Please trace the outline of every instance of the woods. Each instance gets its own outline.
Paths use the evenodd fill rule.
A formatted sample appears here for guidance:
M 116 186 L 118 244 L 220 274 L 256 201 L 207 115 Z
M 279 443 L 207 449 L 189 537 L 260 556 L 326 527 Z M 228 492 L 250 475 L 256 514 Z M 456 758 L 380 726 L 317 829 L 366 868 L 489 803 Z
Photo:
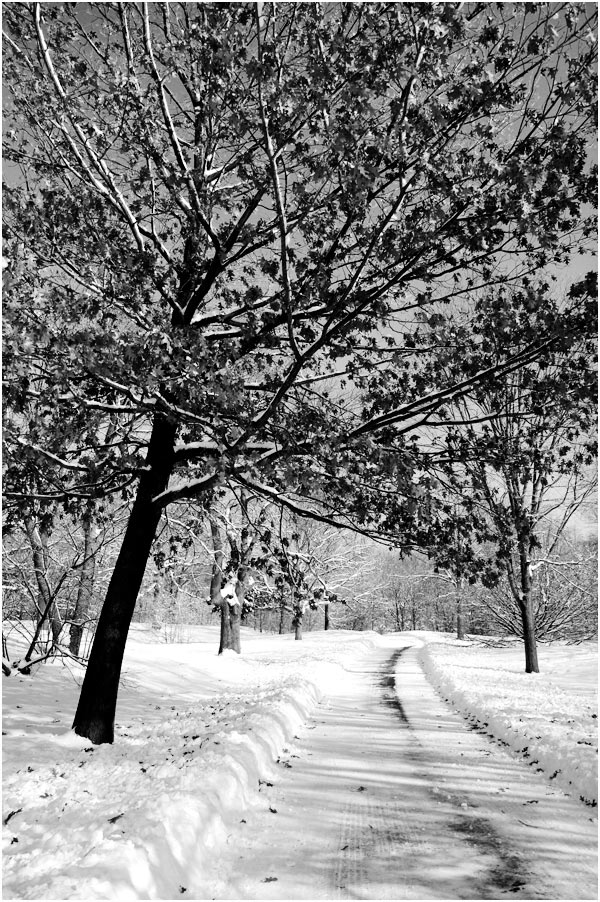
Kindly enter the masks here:
M 588 4 L 525 5 L 451 4 L 13 4 L 6 5 L 3 17 L 6 139 L 4 149 L 6 506 L 16 523 L 36 504 L 52 529 L 60 509 L 85 518 L 86 505 L 126 505 L 127 522 L 107 586 L 73 727 L 94 743 L 111 742 L 125 641 L 160 523 L 190 506 L 213 529 L 214 601 L 226 575 L 216 507 L 229 497 L 257 499 L 330 527 L 346 527 L 407 552 L 418 550 L 493 585 L 501 568 L 526 612 L 539 491 L 555 475 L 571 478 L 592 458 L 589 354 L 593 353 L 593 283 L 586 275 L 594 240 L 595 170 L 589 148 L 594 135 L 596 9 Z M 246 538 L 240 536 L 231 571 L 240 585 Z M 561 416 L 567 444 L 542 448 Z M 506 478 L 507 507 L 489 473 Z M 559 277 L 569 285 L 559 303 L 554 287 Z M 446 562 L 439 550 L 453 545 L 459 552 Z M 524 486 L 532 484 L 535 498 L 526 508 Z M 482 551 L 497 539 L 499 554 Z

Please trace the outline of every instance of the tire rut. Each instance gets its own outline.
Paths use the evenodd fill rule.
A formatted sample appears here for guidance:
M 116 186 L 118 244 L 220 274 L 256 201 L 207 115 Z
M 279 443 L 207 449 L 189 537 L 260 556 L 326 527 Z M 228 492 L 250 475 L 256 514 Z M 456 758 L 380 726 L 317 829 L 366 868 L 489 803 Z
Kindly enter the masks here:
M 455 898 L 494 899 L 508 894 L 517 895 L 527 884 L 526 868 L 521 858 L 493 828 L 489 821 L 466 810 L 464 799 L 438 790 L 428 776 L 426 760 L 397 691 L 395 674 L 397 663 L 407 649 L 399 649 L 390 656 L 379 676 L 380 701 L 395 712 L 401 726 L 410 732 L 411 747 L 407 754 L 418 769 L 418 775 L 439 815 L 435 839 L 427 839 L 417 832 L 417 824 L 412 825 L 401 800 L 375 806 L 365 798 L 350 805 L 344 812 L 335 877 L 338 898 L 344 898 L 344 891 L 351 888 L 353 897 L 358 898 L 355 891 L 368 884 L 367 863 L 383 858 L 391 865 L 395 861 L 401 862 L 404 879 L 410 884 L 422 884 L 422 873 L 427 870 L 427 858 L 435 846 L 444 854 L 447 865 L 444 869 L 444 892 L 451 898 L 453 881 L 457 882 Z M 465 872 L 465 859 L 471 862 L 469 877 Z M 465 882 L 472 886 L 465 896 Z
M 232 891 L 212 898 L 237 899 L 369 899 L 388 900 L 511 899 L 569 899 L 570 881 L 564 878 L 580 850 L 574 840 L 581 835 L 587 844 L 582 866 L 593 872 L 590 856 L 591 839 L 578 828 L 568 809 L 547 793 L 538 797 L 545 810 L 536 823 L 523 825 L 521 806 L 537 792 L 517 764 L 484 738 L 475 740 L 462 721 L 435 694 L 422 672 L 414 649 L 388 649 L 373 654 L 365 663 L 347 669 L 347 677 L 318 707 L 297 747 L 293 770 L 283 769 L 264 810 L 248 816 L 238 860 L 228 878 Z M 553 825 L 564 810 L 567 818 L 564 832 L 557 835 L 546 822 L 546 806 Z M 581 899 L 596 899 L 592 878 L 583 878 Z

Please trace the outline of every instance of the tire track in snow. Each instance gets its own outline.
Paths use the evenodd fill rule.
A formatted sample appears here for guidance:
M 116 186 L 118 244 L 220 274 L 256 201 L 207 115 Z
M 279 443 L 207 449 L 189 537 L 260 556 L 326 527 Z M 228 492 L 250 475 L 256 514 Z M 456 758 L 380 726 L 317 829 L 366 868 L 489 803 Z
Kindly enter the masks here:
M 464 839 L 480 858 L 488 857 L 488 867 L 475 895 L 467 898 L 488 899 L 519 897 L 529 899 L 597 899 L 597 834 L 595 820 L 575 801 L 550 784 L 541 775 L 530 773 L 519 756 L 514 756 L 488 735 L 473 731 L 471 725 L 433 690 L 419 665 L 416 648 L 406 648 L 396 658 L 396 676 L 404 722 L 414 729 L 418 753 L 413 755 L 416 763 L 420 759 L 430 778 L 429 792 L 433 798 L 450 807 L 448 829 Z
M 525 865 L 517 851 L 501 840 L 489 821 L 464 811 L 465 803 L 463 799 L 448 793 L 444 793 L 444 800 L 454 807 L 457 816 L 447 822 L 448 830 L 466 839 L 469 851 L 475 853 L 486 862 L 487 871 L 484 877 L 478 881 L 479 898 L 484 899 L 493 899 L 508 892 L 514 894 L 527 885 L 528 881 Z M 382 699 L 395 710 L 402 725 L 411 732 L 415 747 L 420 746 L 399 695 L 399 688 L 396 684 L 396 671 L 399 660 L 409 650 L 405 648 L 397 651 L 391 656 L 380 684 L 384 690 Z M 440 793 L 434 788 L 428 787 L 435 802 L 440 802 Z M 418 763 L 418 752 L 413 756 Z
M 250 812 L 242 834 L 230 837 L 238 860 L 226 862 L 231 872 L 227 890 L 210 894 L 216 899 L 483 899 L 520 898 L 571 899 L 569 878 L 559 880 L 566 860 L 580 864 L 578 841 L 590 839 L 585 831 L 578 834 L 571 820 L 580 807 L 532 776 L 527 768 L 488 741 L 465 728 L 463 720 L 438 698 L 420 670 L 414 651 L 381 650 L 370 656 L 370 662 L 351 670 L 320 706 L 290 753 L 291 768 L 281 768 L 265 801 L 278 812 Z M 556 831 L 542 827 L 547 812 L 569 821 L 564 830 L 571 847 L 556 866 Z M 576 898 L 595 898 L 595 883 L 585 875 Z M 522 808 L 536 794 L 539 804 Z M 393 680 L 398 672 L 399 698 Z
M 523 865 L 518 855 L 499 840 L 489 823 L 463 811 L 461 798 L 439 793 L 431 786 L 418 739 L 396 691 L 395 670 L 404 650 L 398 650 L 386 661 L 383 670 L 373 672 L 380 702 L 392 709 L 404 733 L 403 754 L 413 765 L 436 813 L 435 841 L 431 840 L 431 829 L 425 832 L 406 800 L 398 799 L 375 803 L 370 800 L 366 790 L 361 799 L 346 805 L 343 817 L 334 881 L 338 898 L 370 898 L 368 886 L 377 881 L 376 875 L 385 870 L 403 883 L 404 897 L 415 898 L 428 893 L 427 898 L 464 898 L 495 899 L 507 892 L 514 893 L 526 885 Z M 441 859 L 439 888 L 428 886 L 424 876 L 431 871 L 433 859 Z
M 364 807 L 356 803 L 351 803 L 346 806 L 343 817 L 340 834 L 339 855 L 336 865 L 334 879 L 335 886 L 338 891 L 338 898 L 345 898 L 346 886 L 363 884 L 366 880 L 366 873 L 364 859 L 365 845 L 362 839 L 365 826 L 365 818 Z

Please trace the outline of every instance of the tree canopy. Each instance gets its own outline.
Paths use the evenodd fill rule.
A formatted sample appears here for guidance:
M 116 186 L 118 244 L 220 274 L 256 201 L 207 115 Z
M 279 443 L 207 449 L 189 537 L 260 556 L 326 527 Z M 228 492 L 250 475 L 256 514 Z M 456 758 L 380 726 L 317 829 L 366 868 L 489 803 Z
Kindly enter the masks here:
M 39 412 L 21 442 L 40 454 L 42 424 L 60 410 L 60 426 L 51 425 L 63 481 L 44 480 L 48 494 L 86 492 L 85 485 L 121 486 L 140 465 L 152 414 L 161 409 L 180 425 L 175 467 L 195 465 L 194 483 L 169 485 L 160 503 L 205 491 L 223 468 L 257 479 L 256 458 L 269 447 L 268 474 L 277 489 L 289 484 L 281 450 L 338 459 L 384 428 L 355 391 L 349 404 L 339 381 L 353 382 L 390 347 L 396 355 L 412 351 L 405 336 L 416 312 L 450 296 L 463 298 L 482 285 L 517 277 L 550 261 L 564 260 L 590 228 L 581 212 L 593 189 L 585 145 L 592 123 L 593 10 L 588 6 L 327 5 L 153 4 L 14 4 L 7 7 L 5 66 L 9 124 L 4 158 L 20 173 L 4 191 L 10 274 L 8 317 L 9 399 L 17 406 L 36 396 Z M 430 408 L 415 384 L 405 386 L 420 403 L 407 411 L 401 400 L 386 415 L 385 426 L 395 426 Z M 119 414 L 126 440 L 104 447 L 106 414 Z

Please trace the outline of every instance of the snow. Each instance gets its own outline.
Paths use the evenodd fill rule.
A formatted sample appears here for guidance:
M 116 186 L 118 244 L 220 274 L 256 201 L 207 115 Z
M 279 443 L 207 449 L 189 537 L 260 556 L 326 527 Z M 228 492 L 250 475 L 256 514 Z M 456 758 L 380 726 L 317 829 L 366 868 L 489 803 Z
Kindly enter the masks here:
M 524 652 L 519 642 L 511 647 L 492 648 L 478 644 L 451 641 L 441 644 L 435 641 L 426 643 L 421 653 L 421 662 L 432 683 L 446 699 L 473 722 L 526 758 L 530 766 L 537 767 L 566 791 L 589 803 L 597 803 L 598 787 L 597 722 L 597 643 L 589 642 L 577 647 L 558 644 L 539 647 L 540 674 L 524 674 Z
M 338 683 L 314 712 L 305 730 L 287 750 L 292 769 L 282 769 L 263 806 L 232 829 L 218 879 L 208 885 L 210 899 L 497 899 L 509 895 L 523 898 L 568 899 L 596 898 L 597 841 L 595 820 L 589 811 L 479 732 L 473 731 L 440 699 L 424 676 L 418 658 L 419 639 L 397 635 L 348 672 L 343 684 Z
M 375 636 L 357 633 L 322 634 L 294 644 L 292 637 L 259 637 L 243 630 L 244 655 L 217 656 L 218 629 L 198 629 L 201 641 L 178 645 L 156 644 L 151 630 L 135 626 L 128 643 L 118 707 L 115 745 L 96 747 L 68 732 L 76 704 L 81 674 L 57 665 L 43 665 L 33 678 L 16 675 L 4 680 L 4 818 L 11 815 L 4 832 L 4 898 L 93 899 L 172 898 L 184 882 L 200 884 L 210 865 L 214 848 L 223 842 L 229 822 L 256 802 L 259 779 L 266 779 L 286 742 L 319 699 L 323 688 L 343 676 L 342 663 L 356 659 L 373 647 Z
M 493 857 L 489 847 L 480 850 L 472 875 L 464 875 L 464 839 L 448 834 L 443 841 L 444 858 L 426 886 L 415 876 L 412 887 L 401 891 L 385 876 L 392 850 L 386 799 L 393 799 L 392 814 L 414 820 L 415 836 L 425 829 L 424 799 L 433 799 L 438 817 L 471 817 L 473 793 L 445 784 L 455 764 L 435 776 L 436 796 L 421 770 L 434 767 L 427 730 L 449 720 L 449 736 L 465 735 L 478 744 L 489 740 L 465 729 L 461 718 L 449 711 L 426 682 L 418 660 L 456 707 L 486 723 L 506 742 L 509 731 L 502 718 L 509 704 L 494 693 L 498 683 L 510 686 L 510 718 L 517 732 L 527 737 L 528 719 L 541 711 L 541 700 L 548 702 L 534 729 L 539 735 L 547 719 L 557 761 L 545 766 L 561 770 L 562 784 L 574 795 L 589 798 L 588 747 L 578 743 L 593 694 L 593 647 L 547 648 L 547 674 L 532 679 L 519 673 L 518 654 L 511 649 L 485 649 L 440 641 L 436 634 L 395 634 L 391 637 L 345 631 L 307 634 L 301 641 L 242 630 L 243 655 L 217 655 L 217 627 L 189 627 L 188 642 L 166 644 L 150 627 L 135 625 L 128 642 L 118 706 L 115 745 L 95 747 L 69 730 L 83 674 L 73 666 L 43 663 L 30 678 L 16 674 L 3 679 L 4 899 L 334 898 L 352 896 L 353 880 L 359 887 L 359 898 L 442 898 L 455 881 L 456 898 L 475 898 L 468 888 L 482 885 Z M 506 772 L 528 798 L 537 790 L 546 829 L 562 830 L 565 857 L 569 851 L 568 836 L 578 841 L 579 898 L 592 898 L 586 855 L 592 841 L 587 827 L 594 811 L 567 796 L 518 758 L 499 749 L 493 777 L 481 771 L 482 786 Z M 380 672 L 395 650 L 411 646 L 401 679 L 417 732 L 407 737 L 396 723 L 397 712 L 381 706 Z M 291 859 L 293 843 L 314 844 L 319 857 L 333 844 L 333 871 L 339 884 L 313 884 L 318 873 Z M 377 847 L 362 846 L 371 863 L 360 877 L 360 866 L 340 858 L 340 844 L 349 848 L 360 825 L 382 827 Z M 554 866 L 538 848 L 531 856 L 552 871 L 552 892 L 569 876 L 556 847 Z M 245 895 L 235 895 L 236 865 L 242 852 L 251 856 L 245 863 Z M 476 668 L 477 692 L 467 703 L 468 667 Z M 404 753 L 402 743 L 414 743 L 417 736 L 422 759 Z M 272 855 L 278 874 L 263 873 L 263 855 Z M 466 746 L 462 737 L 451 759 L 458 764 Z M 569 704 L 578 729 L 563 718 Z M 414 808 L 403 814 L 400 808 L 414 797 Z M 408 835 L 403 840 L 414 856 L 416 846 Z

